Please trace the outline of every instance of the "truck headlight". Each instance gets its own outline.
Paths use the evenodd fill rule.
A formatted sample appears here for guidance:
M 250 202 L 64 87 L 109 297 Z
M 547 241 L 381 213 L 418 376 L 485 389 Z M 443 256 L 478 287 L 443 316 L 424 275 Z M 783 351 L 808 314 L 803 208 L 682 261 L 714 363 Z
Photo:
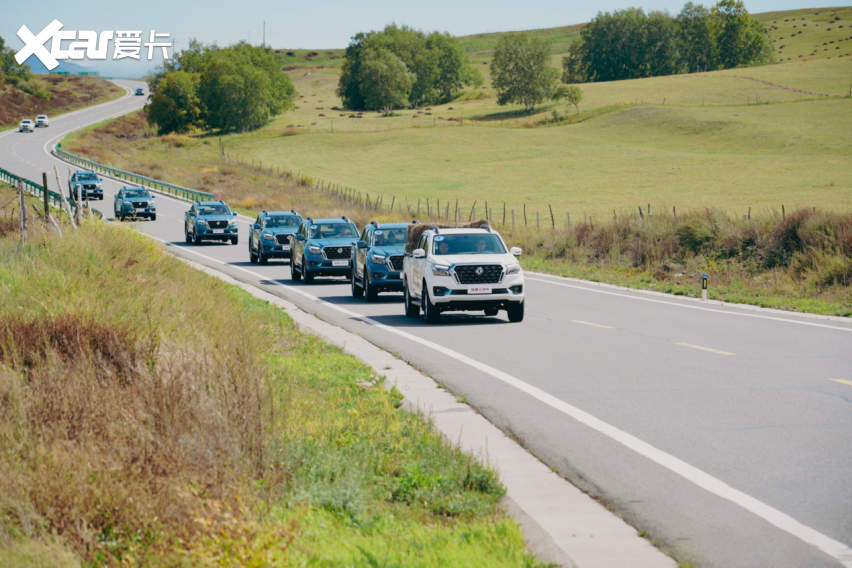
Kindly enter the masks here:
M 450 271 L 449 273 L 450 266 L 436 265 L 432 264 L 431 267 L 433 275 L 438 276 L 450 276 Z
M 313 254 L 317 254 L 317 255 L 321 254 L 321 248 L 317 246 L 308 246 L 308 251 Z
M 203 219 L 199 219 L 196 221 L 198 225 L 206 226 L 207 224 L 207 222 Z
M 371 257 L 372 262 L 377 263 L 383 264 L 386 260 L 386 256 L 378 254 L 372 254 Z
M 261 235 L 264 240 L 268 240 L 270 241 L 274 240 L 274 238 L 272 234 L 265 233 Z
M 520 272 L 521 268 L 519 264 L 511 264 L 513 265 L 508 265 L 506 268 L 506 275 L 511 275 L 516 274 Z
M 238 222 L 236 218 L 233 218 L 229 220 L 229 225 L 232 226 L 236 226 Z

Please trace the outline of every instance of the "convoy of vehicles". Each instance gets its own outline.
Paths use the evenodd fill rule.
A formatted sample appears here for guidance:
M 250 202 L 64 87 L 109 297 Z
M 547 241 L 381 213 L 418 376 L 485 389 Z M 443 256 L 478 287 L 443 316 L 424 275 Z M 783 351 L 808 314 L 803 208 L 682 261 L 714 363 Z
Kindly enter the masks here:
M 78 171 L 71 175 L 71 188 L 68 193 L 72 200 L 76 200 L 78 191 L 80 200 L 91 199 L 103 200 L 104 196 L 103 192 L 102 181 L 98 175 L 92 171 Z
M 251 227 L 248 247 L 249 251 L 250 262 L 264 264 L 271 258 L 289 258 L 291 253 L 291 238 L 298 230 L 303 221 L 302 217 L 294 210 L 287 212 L 262 212 Z
M 372 220 L 364 229 L 356 246 L 352 252 L 351 287 L 353 298 L 365 297 L 368 302 L 376 301 L 378 293 L 388 291 L 401 292 L 403 288 L 401 274 L 409 223 L 389 223 L 379 224 Z
M 306 284 L 311 284 L 316 276 L 342 276 L 348 279 L 351 275 L 351 264 L 352 250 L 358 239 L 357 227 L 346 217 L 322 219 L 305 218 L 292 240 L 290 263 L 292 280 L 298 281 L 303 278 Z
M 147 218 L 152 221 L 156 221 L 156 205 L 154 196 L 144 187 L 122 187 L 120 191 L 116 194 L 114 202 L 114 214 L 116 219 L 122 221 L 129 217 L 132 218 Z

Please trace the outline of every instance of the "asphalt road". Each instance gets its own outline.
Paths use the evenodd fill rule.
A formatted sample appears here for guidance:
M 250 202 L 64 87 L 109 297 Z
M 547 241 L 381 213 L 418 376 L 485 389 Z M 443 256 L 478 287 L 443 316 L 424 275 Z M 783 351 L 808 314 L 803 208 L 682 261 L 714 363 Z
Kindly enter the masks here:
M 793 567 L 852 566 L 852 323 L 708 304 L 672 297 L 627 291 L 528 273 L 526 320 L 510 325 L 503 314 L 492 318 L 474 314 L 444 315 L 435 327 L 405 317 L 400 295 L 383 295 L 373 305 L 351 297 L 347 281 L 320 278 L 312 285 L 291 282 L 287 265 L 277 260 L 263 266 L 248 263 L 248 219 L 241 219 L 241 244 L 184 245 L 183 216 L 187 203 L 158 196 L 158 221 L 137 223 L 139 229 L 164 242 L 174 254 L 200 262 L 282 296 L 323 319 L 358 334 L 410 362 L 468 400 L 471 405 L 573 483 L 597 497 L 680 561 L 708 567 Z M 0 135 L 0 167 L 37 181 L 57 163 L 64 180 L 69 166 L 45 153 L 46 143 L 66 132 L 143 105 L 142 97 L 130 97 L 51 120 L 51 128 L 31 134 L 12 132 Z M 123 184 L 105 180 L 106 197 L 99 209 L 112 218 L 112 197 Z

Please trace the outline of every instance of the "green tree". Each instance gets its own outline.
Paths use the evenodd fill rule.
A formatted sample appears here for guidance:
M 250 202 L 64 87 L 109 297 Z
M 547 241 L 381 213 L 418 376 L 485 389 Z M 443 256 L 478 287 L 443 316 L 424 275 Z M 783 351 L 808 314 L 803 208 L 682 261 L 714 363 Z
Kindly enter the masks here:
M 498 104 L 519 103 L 524 105 L 527 111 L 532 111 L 537 103 L 544 101 L 552 94 L 558 79 L 558 71 L 549 65 L 551 43 L 543 38 L 531 38 L 524 33 L 503 35 L 498 41 L 491 65 L 492 84 L 498 92 Z
M 157 124 L 159 135 L 174 132 L 184 132 L 197 125 L 201 115 L 200 102 L 197 96 L 196 91 L 198 76 L 184 71 L 176 71 L 165 75 L 159 83 L 158 89 L 152 96 L 151 102 L 146 107 L 148 123 Z
M 720 0 L 711 10 L 710 33 L 714 43 L 715 67 L 725 69 L 770 60 L 772 56 L 771 44 L 768 48 L 769 38 L 763 34 L 762 26 L 753 18 L 749 14 L 741 0 Z
M 585 45 L 583 41 L 579 39 L 570 43 L 567 54 L 562 58 L 562 65 L 563 71 L 561 79 L 563 83 L 585 83 L 588 79 L 588 66 L 586 62 Z
M 612 81 L 644 77 L 645 49 L 644 25 L 646 17 L 641 9 L 632 8 L 620 11 L 599 13 L 581 32 L 579 40 L 583 42 L 582 61 L 589 81 Z
M 551 97 L 551 99 L 555 101 L 564 100 L 575 107 L 577 115 L 579 113 L 578 105 L 583 100 L 583 92 L 577 85 L 561 85 L 555 89 Z
M 365 109 L 370 110 L 381 110 L 385 116 L 390 115 L 395 108 L 403 108 L 408 106 L 408 96 L 415 79 L 414 75 L 408 70 L 405 64 L 398 56 L 383 48 L 379 48 L 365 52 L 361 66 L 360 81 L 361 91 L 364 97 Z
M 702 5 L 697 5 L 692 2 L 687 2 L 677 17 L 680 58 L 682 68 L 686 73 L 704 72 L 712 69 L 713 61 L 713 40 L 711 36 L 711 15 L 709 10 Z
M 676 21 L 667 12 L 653 11 L 648 14 L 641 24 L 643 60 L 643 75 L 647 77 L 654 76 L 664 76 L 673 74 L 678 71 L 679 57 L 679 31 Z
M 15 58 L 15 50 L 10 47 L 6 47 L 4 38 L 0 37 L 0 83 L 5 82 L 17 84 L 30 80 L 30 66 L 25 64 L 19 65 Z
M 434 86 L 440 94 L 441 100 L 448 101 L 453 97 L 454 92 L 460 89 L 465 85 L 471 85 L 477 88 L 483 84 L 483 79 L 481 73 L 471 65 L 469 57 L 461 40 L 447 33 L 440 33 L 436 31 L 428 35 L 426 46 L 431 51 L 436 52 L 438 60 L 438 75 Z

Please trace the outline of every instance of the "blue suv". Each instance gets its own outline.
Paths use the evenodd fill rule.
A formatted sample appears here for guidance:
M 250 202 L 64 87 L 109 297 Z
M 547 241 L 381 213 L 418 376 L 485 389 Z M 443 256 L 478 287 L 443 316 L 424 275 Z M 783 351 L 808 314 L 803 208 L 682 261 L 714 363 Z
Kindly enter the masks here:
M 353 253 L 351 284 L 352 296 L 356 298 L 366 297 L 367 302 L 375 301 L 379 292 L 391 291 L 396 292 L 403 292 L 403 282 L 401 277 L 408 227 L 406 223 L 387 223 L 379 224 L 372 220 L 364 229 Z
M 185 224 L 184 229 L 186 243 L 201 244 L 204 240 L 229 241 L 234 245 L 238 244 L 238 236 L 237 213 L 231 211 L 227 204 L 222 201 L 213 201 L 211 202 L 195 202 L 185 216 Z
M 104 200 L 104 195 L 101 178 L 93 171 L 78 171 L 71 175 L 71 187 L 69 190 L 69 194 L 72 200 L 76 199 L 76 195 L 77 187 L 79 186 L 80 200 L 91 200 L 95 199 L 100 200 Z
M 351 266 L 352 250 L 358 239 L 357 227 L 346 216 L 340 218 L 326 219 L 314 219 L 309 217 L 303 221 L 293 240 L 290 263 L 292 280 L 299 281 L 304 277 L 305 283 L 309 284 L 313 282 L 315 276 L 343 276 L 348 278 L 351 274 Z
M 263 211 L 257 218 L 251 229 L 248 248 L 249 248 L 250 262 L 264 264 L 271 258 L 289 258 L 291 248 L 291 238 L 298 230 L 303 220 L 297 211 L 293 210 L 289 212 L 271 212 Z
M 154 196 L 144 187 L 122 187 L 116 195 L 114 199 L 114 214 L 115 218 L 122 222 L 126 217 L 136 218 L 148 218 L 154 222 L 156 219 L 156 204 Z

